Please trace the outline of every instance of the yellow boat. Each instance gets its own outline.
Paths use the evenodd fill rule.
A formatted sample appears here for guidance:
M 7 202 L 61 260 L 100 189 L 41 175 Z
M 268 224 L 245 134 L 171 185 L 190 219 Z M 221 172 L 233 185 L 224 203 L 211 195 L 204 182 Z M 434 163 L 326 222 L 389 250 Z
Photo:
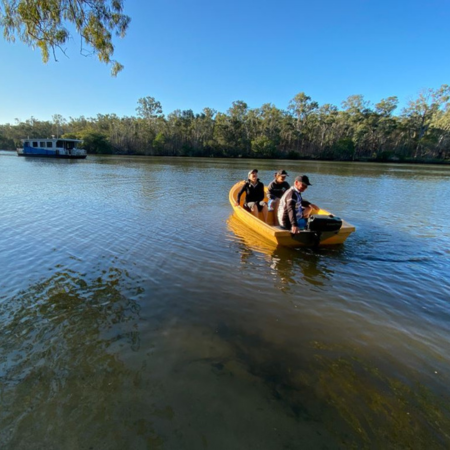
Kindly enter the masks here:
M 348 236 L 355 231 L 355 227 L 344 220 L 340 229 L 336 231 L 323 231 L 319 233 L 315 231 L 307 230 L 303 230 L 299 233 L 294 235 L 289 231 L 275 224 L 274 219 L 273 212 L 269 211 L 267 223 L 262 220 L 262 214 L 257 218 L 243 207 L 245 200 L 245 192 L 241 197 L 240 206 L 236 205 L 237 196 L 245 181 L 237 182 L 230 190 L 229 195 L 230 203 L 236 215 L 246 226 L 259 234 L 260 236 L 278 246 L 287 247 L 323 246 L 336 245 L 344 243 Z M 322 209 L 313 212 L 314 214 L 326 216 L 331 216 L 330 212 Z M 265 201 L 268 201 L 267 194 L 267 187 L 265 187 L 266 196 Z

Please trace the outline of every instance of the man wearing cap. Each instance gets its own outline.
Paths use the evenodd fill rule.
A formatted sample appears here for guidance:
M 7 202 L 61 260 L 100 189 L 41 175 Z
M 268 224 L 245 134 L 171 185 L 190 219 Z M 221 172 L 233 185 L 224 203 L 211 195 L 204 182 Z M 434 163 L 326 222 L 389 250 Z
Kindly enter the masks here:
M 294 183 L 294 186 L 287 190 L 281 198 L 278 210 L 278 218 L 280 225 L 287 229 L 290 229 L 293 234 L 297 233 L 302 229 L 306 228 L 306 219 L 311 215 L 312 211 L 320 209 L 319 207 L 303 199 L 302 194 L 311 184 L 307 175 L 296 176 Z
M 248 172 L 248 180 L 244 184 L 237 196 L 237 200 L 236 205 L 239 206 L 241 197 L 244 192 L 246 193 L 245 202 L 244 206 L 250 210 L 258 219 L 259 217 L 259 212 L 262 211 L 264 220 L 266 223 L 268 214 L 267 205 L 264 201 L 265 194 L 264 191 L 264 184 L 257 178 L 258 170 L 254 169 Z
M 279 202 L 284 193 L 290 188 L 289 184 L 286 180 L 288 173 L 284 170 L 280 170 L 275 173 L 275 178 L 268 186 L 268 198 L 269 196 L 268 209 L 270 211 L 274 211 L 274 218 L 276 221 Z

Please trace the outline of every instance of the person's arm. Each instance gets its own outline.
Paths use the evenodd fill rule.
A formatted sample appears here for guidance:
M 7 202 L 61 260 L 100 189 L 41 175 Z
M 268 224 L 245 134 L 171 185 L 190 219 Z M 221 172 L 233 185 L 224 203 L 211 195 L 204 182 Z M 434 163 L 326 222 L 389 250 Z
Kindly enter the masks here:
M 276 197 L 274 190 L 274 181 L 273 181 L 269 183 L 268 188 L 268 195 L 269 199 L 275 199 Z
M 292 232 L 295 233 L 297 228 L 296 207 L 296 199 L 293 194 L 292 190 L 288 195 L 290 195 L 286 199 L 286 207 L 288 214 L 288 216 L 291 227 Z
M 244 184 L 237 196 L 237 198 L 236 205 L 239 206 L 240 204 L 240 199 L 242 195 L 244 192 L 245 190 L 246 192 L 247 183 L 244 183 Z
M 310 202 L 306 200 L 302 199 L 302 205 L 303 207 L 307 207 L 311 206 L 314 210 L 318 210 L 320 209 L 317 205 L 313 204 Z

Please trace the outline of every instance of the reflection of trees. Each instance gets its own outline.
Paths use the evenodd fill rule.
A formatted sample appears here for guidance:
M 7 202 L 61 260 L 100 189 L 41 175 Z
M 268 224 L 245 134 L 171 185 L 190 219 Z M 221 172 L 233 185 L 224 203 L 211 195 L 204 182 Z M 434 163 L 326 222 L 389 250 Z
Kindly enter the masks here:
M 296 284 L 302 280 L 307 282 L 312 285 L 321 286 L 331 278 L 333 273 L 323 261 L 321 255 L 327 251 L 330 255 L 340 251 L 335 249 L 321 249 L 315 250 L 303 248 L 299 249 L 294 249 L 279 247 L 265 240 L 259 235 L 251 230 L 234 215 L 231 215 L 228 221 L 228 226 L 237 238 L 238 245 L 241 253 L 241 261 L 243 265 L 248 264 L 255 252 L 264 255 L 271 269 L 275 271 L 278 279 L 281 283 L 281 289 L 288 289 L 290 284 Z
M 124 354 L 139 350 L 140 336 L 138 328 L 139 305 L 122 294 L 119 288 L 125 274 L 116 269 L 112 269 L 92 282 L 84 280 L 83 275 L 67 272 L 60 272 L 4 303 L 0 317 L 2 322 L 0 356 L 1 395 L 2 409 L 0 416 L 0 441 L 2 448 L 87 448 L 91 447 L 118 448 L 115 439 L 127 433 L 134 425 L 125 421 L 115 422 L 119 413 L 114 407 L 120 402 L 127 404 L 129 387 L 139 382 L 139 376 L 131 371 L 122 361 Z M 145 439 L 155 438 L 150 422 L 145 421 Z

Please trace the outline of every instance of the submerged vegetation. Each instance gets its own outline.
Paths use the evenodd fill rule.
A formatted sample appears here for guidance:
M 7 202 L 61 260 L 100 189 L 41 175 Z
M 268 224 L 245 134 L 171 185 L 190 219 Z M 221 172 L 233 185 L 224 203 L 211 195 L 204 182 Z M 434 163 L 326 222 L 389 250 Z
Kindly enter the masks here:
M 352 95 L 343 102 L 340 108 L 330 104 L 320 105 L 303 92 L 296 95 L 285 110 L 279 109 L 270 102 L 252 110 L 244 101 L 235 101 L 225 114 L 206 107 L 198 115 L 191 110 L 175 110 L 166 116 L 159 101 L 151 97 L 139 98 L 136 117 L 120 117 L 115 114 L 99 114 L 94 118 L 83 117 L 66 119 L 60 115 L 54 115 L 52 121 L 42 121 L 31 118 L 23 122 L 16 120 L 15 124 L 0 125 L 0 149 L 14 149 L 24 137 L 47 137 L 54 135 L 82 139 L 84 146 L 89 153 L 138 155 L 271 158 L 339 160 L 344 161 L 389 161 L 448 162 L 450 158 L 450 86 L 443 85 L 438 89 L 427 89 L 421 92 L 416 99 L 408 102 L 398 115 L 393 115 L 398 105 L 398 97 L 388 97 L 373 105 L 361 95 Z

